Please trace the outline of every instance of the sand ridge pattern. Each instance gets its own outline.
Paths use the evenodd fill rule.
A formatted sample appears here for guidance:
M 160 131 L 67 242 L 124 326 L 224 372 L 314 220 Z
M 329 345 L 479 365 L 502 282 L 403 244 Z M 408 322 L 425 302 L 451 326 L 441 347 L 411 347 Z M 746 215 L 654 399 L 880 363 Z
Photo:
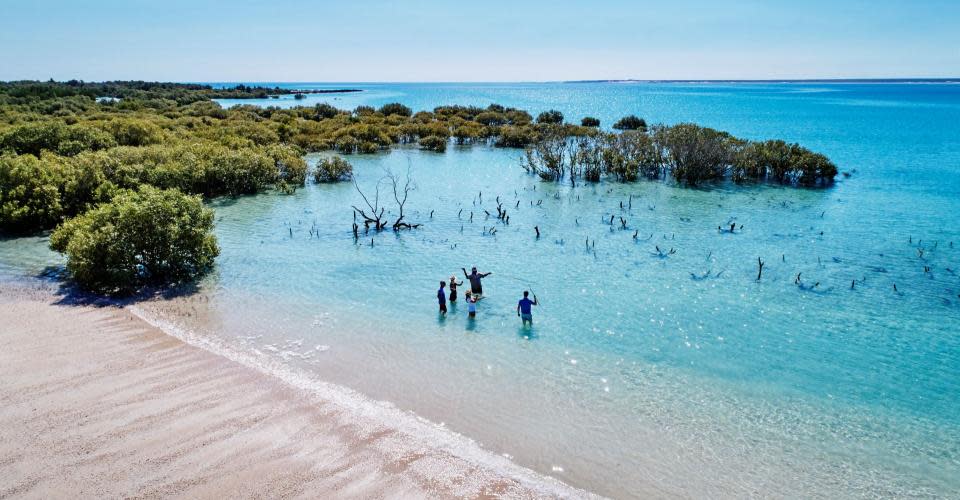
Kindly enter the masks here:
M 319 498 L 581 497 L 590 495 L 512 464 L 502 467 L 474 459 L 477 449 L 461 456 L 385 424 L 377 426 L 339 406 L 245 366 L 187 344 L 146 323 L 125 308 L 55 305 L 56 297 L 48 291 L 4 285 L 0 289 L 0 498 L 152 498 L 176 496 L 196 498 Z

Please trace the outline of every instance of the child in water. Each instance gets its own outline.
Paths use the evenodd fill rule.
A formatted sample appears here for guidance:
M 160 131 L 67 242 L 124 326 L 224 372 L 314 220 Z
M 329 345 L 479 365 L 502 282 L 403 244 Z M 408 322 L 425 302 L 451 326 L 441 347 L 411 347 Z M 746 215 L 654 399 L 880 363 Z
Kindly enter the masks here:
M 467 291 L 465 297 L 466 297 L 466 301 L 468 305 L 468 318 L 476 318 L 476 304 L 477 300 L 475 296 L 474 297 L 470 291 Z
M 449 302 L 455 302 L 457 299 L 457 287 L 463 284 L 463 282 L 458 283 L 455 275 L 451 275 L 449 283 L 449 291 L 450 289 L 449 298 Z

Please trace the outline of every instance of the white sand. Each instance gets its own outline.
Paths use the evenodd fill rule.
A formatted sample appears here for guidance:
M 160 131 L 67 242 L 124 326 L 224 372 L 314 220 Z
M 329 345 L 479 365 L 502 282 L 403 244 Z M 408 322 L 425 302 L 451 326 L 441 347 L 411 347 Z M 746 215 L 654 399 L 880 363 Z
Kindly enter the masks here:
M 588 495 L 486 452 L 468 440 L 406 415 L 414 423 L 372 422 L 370 409 L 361 411 L 287 384 L 257 370 L 177 340 L 121 308 L 53 304 L 58 298 L 45 289 L 0 285 L 0 498 L 237 497 L 283 498 L 580 497 Z

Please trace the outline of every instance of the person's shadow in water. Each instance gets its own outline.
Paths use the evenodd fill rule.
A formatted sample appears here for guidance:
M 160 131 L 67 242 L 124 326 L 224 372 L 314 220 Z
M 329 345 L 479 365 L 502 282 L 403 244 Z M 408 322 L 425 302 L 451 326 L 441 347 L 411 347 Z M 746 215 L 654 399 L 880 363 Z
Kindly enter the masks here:
M 471 332 L 475 332 L 477 328 L 477 320 L 475 317 L 471 317 L 468 315 L 466 319 L 466 321 L 465 330 Z
M 456 315 L 457 310 L 456 301 L 448 301 L 447 306 L 448 312 L 445 314 L 438 313 L 437 318 L 437 322 L 439 326 L 445 326 L 449 317 Z
M 520 338 L 526 340 L 535 340 L 539 338 L 536 330 L 531 323 L 524 323 L 518 328 L 517 333 Z

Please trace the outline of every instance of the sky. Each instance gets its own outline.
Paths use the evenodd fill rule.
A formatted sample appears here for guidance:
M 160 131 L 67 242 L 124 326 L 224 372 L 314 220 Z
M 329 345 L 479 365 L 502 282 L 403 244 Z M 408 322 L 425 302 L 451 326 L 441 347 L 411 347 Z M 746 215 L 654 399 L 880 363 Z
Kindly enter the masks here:
M 701 0 L 487 1 L 241 0 L 0 0 L 0 80 L 39 79 L 80 79 L 90 81 L 125 79 L 204 82 L 277 82 L 544 81 L 599 79 L 755 79 L 960 77 L 960 0 L 845 0 L 743 1 Z

